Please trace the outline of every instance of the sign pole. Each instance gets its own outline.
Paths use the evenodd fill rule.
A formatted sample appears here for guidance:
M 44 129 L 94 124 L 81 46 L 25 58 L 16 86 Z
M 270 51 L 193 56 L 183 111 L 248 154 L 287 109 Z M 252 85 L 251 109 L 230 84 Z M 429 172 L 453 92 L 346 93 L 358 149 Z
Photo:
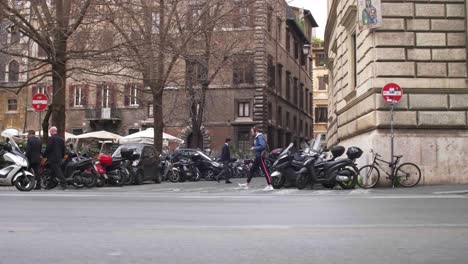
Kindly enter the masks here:
M 41 137 L 41 129 L 42 131 L 41 126 L 42 116 L 41 118 L 42 114 L 41 116 L 41 111 L 39 111 L 39 122 L 38 126 L 39 128 L 38 132 L 39 134 L 39 138 L 43 139 L 42 138 L 44 137 Z
M 390 121 L 391 129 L 391 161 L 393 164 L 394 158 L 394 104 L 392 104 L 391 107 L 391 123 Z

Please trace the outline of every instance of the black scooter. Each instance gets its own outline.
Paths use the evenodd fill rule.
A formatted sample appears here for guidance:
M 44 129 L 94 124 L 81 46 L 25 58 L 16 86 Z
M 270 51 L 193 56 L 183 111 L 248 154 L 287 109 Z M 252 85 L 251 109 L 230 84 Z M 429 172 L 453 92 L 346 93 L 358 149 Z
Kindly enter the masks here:
M 308 160 L 304 165 L 304 167 L 298 173 L 296 181 L 296 187 L 299 189 L 304 189 L 309 184 L 312 186 L 317 183 L 321 183 L 325 188 L 332 188 L 338 184 L 344 189 L 353 189 L 357 183 L 359 171 L 355 163 L 356 159 L 360 158 L 363 152 L 357 147 L 349 147 L 347 153 L 347 158 L 339 159 L 335 159 L 339 156 L 341 156 L 344 151 L 344 147 L 338 146 L 332 149 L 333 159 L 329 160 L 323 158 L 320 153 L 316 153 L 313 159 Z
M 294 145 L 292 142 L 278 157 L 271 167 L 271 171 L 274 171 L 271 175 L 272 182 L 272 186 L 276 189 L 280 189 L 284 186 L 295 186 L 298 171 L 299 171 L 304 167 L 304 163 L 311 157 L 306 154 L 308 153 L 303 151 L 293 152 L 292 149 Z

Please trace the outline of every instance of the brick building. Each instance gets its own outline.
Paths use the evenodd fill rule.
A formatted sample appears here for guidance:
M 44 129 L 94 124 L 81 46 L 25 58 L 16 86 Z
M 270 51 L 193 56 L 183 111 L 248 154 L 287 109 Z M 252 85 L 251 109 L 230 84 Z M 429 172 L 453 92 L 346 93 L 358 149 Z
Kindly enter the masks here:
M 209 102 L 207 106 L 203 130 L 204 149 L 219 150 L 226 137 L 231 137 L 240 153 L 248 153 L 252 143 L 249 133 L 250 128 L 255 125 L 261 126 L 268 136 L 270 147 L 283 146 L 289 142 L 312 138 L 313 122 L 312 61 L 309 57 L 312 29 L 318 25 L 309 11 L 288 6 L 284 0 L 249 0 L 250 5 L 242 5 L 240 0 L 236 8 L 242 9 L 238 13 L 249 13 L 250 19 L 242 19 L 224 32 L 241 32 L 249 41 L 249 45 L 242 53 L 233 57 L 231 62 L 221 71 L 219 80 L 211 85 L 207 95 Z M 80 77 L 74 76 L 68 80 L 67 97 L 67 132 L 76 134 L 102 129 L 125 135 L 153 126 L 152 107 L 149 93 L 141 84 L 108 78 L 94 79 L 92 84 L 79 81 Z M 175 85 L 164 90 L 164 123 L 166 132 L 184 139 L 189 148 L 192 144 L 187 95 L 184 87 Z M 178 63 L 179 71 L 197 72 L 199 66 L 183 62 Z M 37 127 L 37 114 L 31 111 L 28 115 L 28 127 Z M 48 91 L 45 83 L 30 88 L 30 94 L 40 90 Z
M 395 153 L 404 155 L 404 160 L 413 162 L 421 166 L 423 178 L 422 183 L 468 183 L 468 126 L 467 122 L 468 98 L 467 65 L 467 3 L 463 0 L 435 0 L 382 1 L 383 27 L 373 30 L 360 30 L 355 22 L 358 15 L 356 1 L 329 0 L 329 16 L 325 35 L 326 49 L 329 59 L 329 94 L 331 99 L 329 104 L 330 122 L 328 136 L 330 145 L 341 144 L 347 146 L 356 145 L 364 149 L 366 154 L 358 161 L 362 164 L 370 162 L 369 150 L 373 149 L 383 155 L 385 159 L 390 160 L 390 116 L 389 107 L 383 100 L 380 94 L 382 88 L 386 83 L 395 82 L 403 88 L 405 94 L 401 103 L 396 106 L 395 119 L 396 134 L 395 143 Z

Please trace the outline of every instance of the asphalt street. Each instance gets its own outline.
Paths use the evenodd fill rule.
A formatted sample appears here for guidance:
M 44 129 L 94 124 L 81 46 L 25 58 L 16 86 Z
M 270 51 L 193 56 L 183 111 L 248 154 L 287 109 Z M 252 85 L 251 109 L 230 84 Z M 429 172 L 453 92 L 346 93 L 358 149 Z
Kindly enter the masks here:
M 467 186 L 452 188 L 421 187 L 412 189 L 343 191 L 339 190 L 282 190 L 265 193 L 260 179 L 256 179 L 256 184 L 252 190 L 237 190 L 234 186 L 209 182 L 174 184 L 169 183 L 85 190 L 45 191 L 26 193 L 17 192 L 10 188 L 0 188 L 0 199 L 2 206 L 0 221 L 0 263 L 165 263 L 425 263 L 468 263 L 468 203 Z

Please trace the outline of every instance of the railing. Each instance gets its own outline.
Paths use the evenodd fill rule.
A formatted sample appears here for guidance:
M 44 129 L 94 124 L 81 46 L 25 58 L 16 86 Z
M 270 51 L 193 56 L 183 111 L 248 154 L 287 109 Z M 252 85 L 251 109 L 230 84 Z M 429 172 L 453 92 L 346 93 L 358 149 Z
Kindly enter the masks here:
M 121 118 L 121 109 L 115 108 L 101 108 L 99 109 L 87 109 L 86 111 L 85 118 L 91 120 L 120 120 Z

